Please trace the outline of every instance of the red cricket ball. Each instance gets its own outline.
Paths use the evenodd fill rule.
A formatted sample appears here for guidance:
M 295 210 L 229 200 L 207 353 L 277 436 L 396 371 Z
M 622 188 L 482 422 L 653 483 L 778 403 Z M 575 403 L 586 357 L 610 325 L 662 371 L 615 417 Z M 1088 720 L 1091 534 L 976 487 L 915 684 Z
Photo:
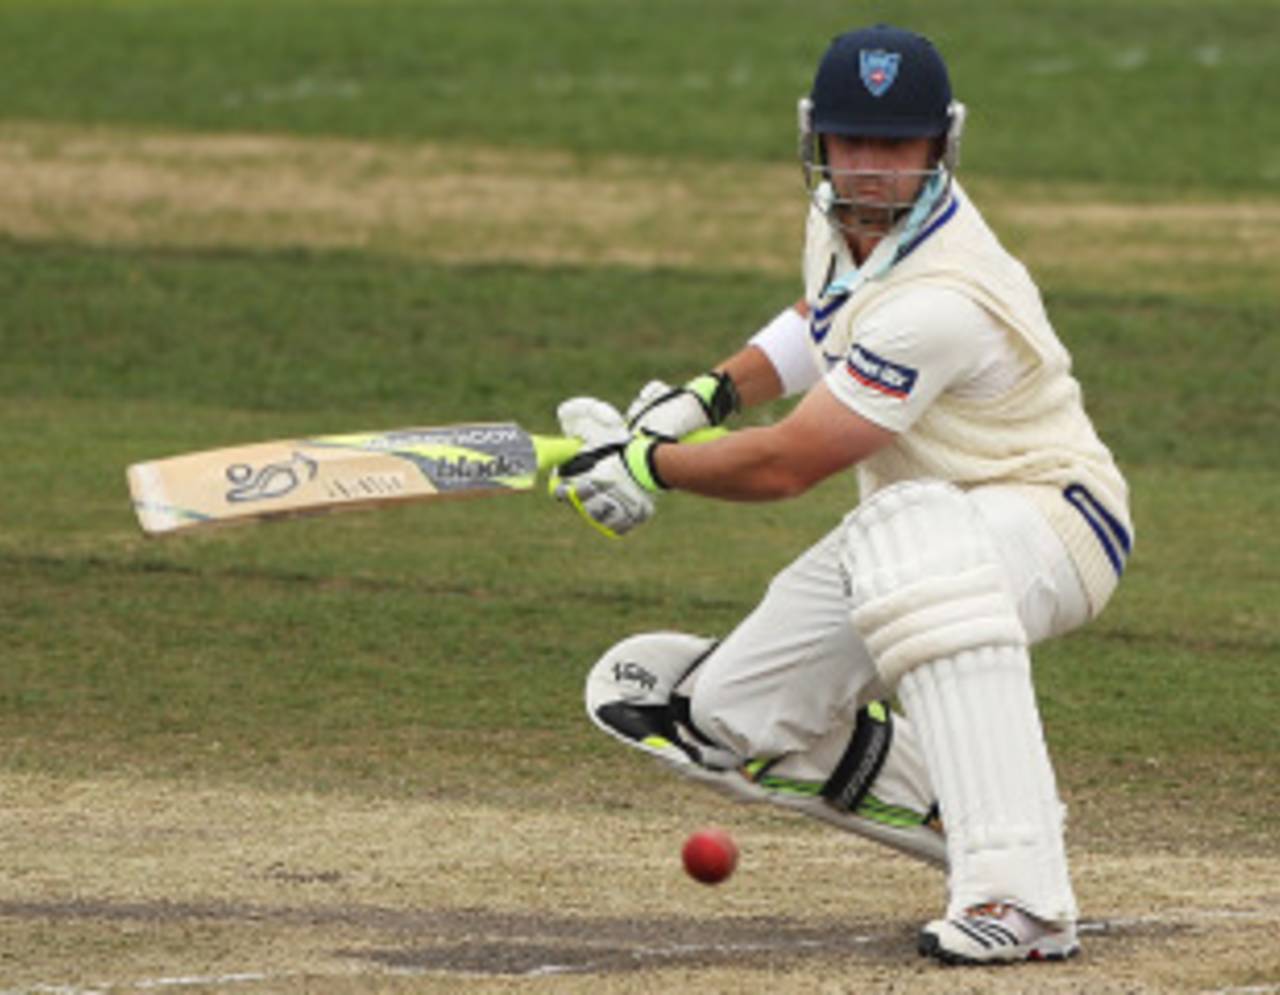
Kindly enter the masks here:
M 739 853 L 737 846 L 729 834 L 721 828 L 710 827 L 696 831 L 685 841 L 682 851 L 684 867 L 690 876 L 704 884 L 716 884 L 728 878 L 735 869 Z

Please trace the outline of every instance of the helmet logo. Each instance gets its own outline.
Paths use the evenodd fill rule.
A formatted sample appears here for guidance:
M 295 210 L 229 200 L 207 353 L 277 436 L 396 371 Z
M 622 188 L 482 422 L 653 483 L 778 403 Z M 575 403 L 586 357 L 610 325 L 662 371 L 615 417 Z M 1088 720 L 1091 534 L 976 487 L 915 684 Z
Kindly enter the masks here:
M 884 95 L 895 82 L 901 58 L 900 53 L 881 50 L 868 50 L 864 49 L 859 51 L 859 64 L 861 80 L 872 95 L 878 98 Z

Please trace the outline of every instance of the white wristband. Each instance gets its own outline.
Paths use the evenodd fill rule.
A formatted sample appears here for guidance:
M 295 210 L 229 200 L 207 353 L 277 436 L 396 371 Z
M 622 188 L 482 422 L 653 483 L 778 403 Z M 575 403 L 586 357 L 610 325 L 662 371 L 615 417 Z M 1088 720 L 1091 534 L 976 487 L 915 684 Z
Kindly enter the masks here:
M 809 343 L 808 321 L 793 307 L 787 307 L 751 337 L 749 343 L 762 350 L 775 369 L 782 384 L 784 397 L 805 392 L 820 379 L 821 374 Z

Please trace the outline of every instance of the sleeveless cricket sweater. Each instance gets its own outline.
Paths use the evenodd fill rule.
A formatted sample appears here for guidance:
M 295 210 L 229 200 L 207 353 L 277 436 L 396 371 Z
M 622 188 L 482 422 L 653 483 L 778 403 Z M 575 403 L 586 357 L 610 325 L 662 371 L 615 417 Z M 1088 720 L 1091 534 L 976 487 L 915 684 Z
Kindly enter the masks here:
M 1038 291 L 1024 266 L 1007 252 L 960 189 L 925 229 L 925 236 L 883 274 L 856 285 L 832 318 L 821 341 L 812 343 L 822 369 L 836 356 L 848 356 L 858 340 L 859 318 L 891 297 L 931 283 L 964 293 L 994 316 L 1029 360 L 1027 372 L 1001 396 L 964 399 L 946 390 L 908 430 L 858 466 L 859 487 L 864 498 L 897 481 L 926 478 L 946 480 L 964 489 L 996 484 L 1017 489 L 1037 505 L 1071 554 L 1096 616 L 1113 592 L 1132 544 L 1127 484 L 1085 412 L 1080 385 L 1071 372 L 1071 358 L 1051 326 Z M 817 301 L 830 314 L 833 300 Z

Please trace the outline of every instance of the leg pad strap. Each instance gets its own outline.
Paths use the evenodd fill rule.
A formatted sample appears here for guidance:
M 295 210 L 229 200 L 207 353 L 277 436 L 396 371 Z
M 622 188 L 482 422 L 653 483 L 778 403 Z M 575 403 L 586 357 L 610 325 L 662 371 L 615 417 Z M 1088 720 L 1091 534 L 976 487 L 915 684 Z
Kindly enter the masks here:
M 874 702 L 858 712 L 854 730 L 847 748 L 820 793 L 829 802 L 842 811 L 853 812 L 857 810 L 879 774 L 888 755 L 893 736 L 892 713 L 885 702 Z

